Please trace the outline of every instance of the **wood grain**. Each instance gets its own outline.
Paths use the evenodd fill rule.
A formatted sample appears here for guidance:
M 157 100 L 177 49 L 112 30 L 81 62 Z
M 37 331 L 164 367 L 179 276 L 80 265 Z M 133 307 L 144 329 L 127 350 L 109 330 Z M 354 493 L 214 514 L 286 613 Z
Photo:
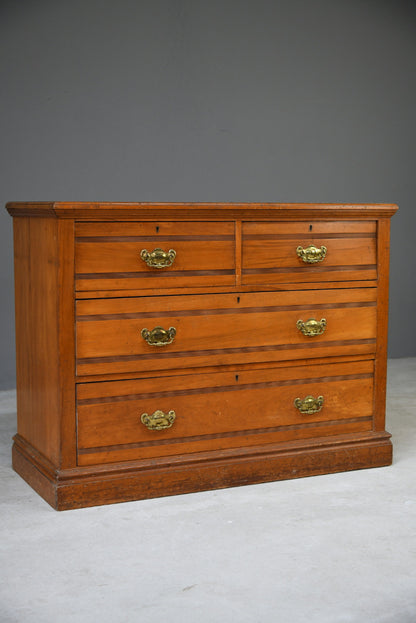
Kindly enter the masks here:
M 75 404 L 74 373 L 75 369 L 74 343 L 73 266 L 73 224 L 43 217 L 32 219 L 24 217 L 14 220 L 16 341 L 18 433 L 56 465 L 74 465 L 76 461 L 74 412 Z
M 376 243 L 375 238 L 316 238 L 312 241 L 308 238 L 298 238 L 288 240 L 279 238 L 273 239 L 253 239 L 245 240 L 243 244 L 243 271 L 257 269 L 301 268 L 306 272 L 314 274 L 309 268 L 325 270 L 329 267 L 339 267 L 344 266 L 350 268 L 358 265 L 365 266 L 373 266 L 376 262 Z M 326 246 L 327 254 L 323 261 L 314 265 L 306 264 L 297 255 L 296 250 L 298 245 L 306 248 L 311 242 L 318 247 Z
M 149 222 L 138 221 L 124 222 L 75 222 L 75 230 L 76 242 L 81 242 L 86 238 L 92 238 L 97 242 L 106 237 L 118 237 L 122 239 L 126 237 L 136 237 L 148 239 L 161 239 L 165 241 L 172 239 L 188 239 L 204 237 L 207 238 L 233 239 L 234 235 L 234 221 L 208 222 L 204 223 L 188 221 L 178 223 L 177 221 L 168 221 L 164 220 Z
M 268 369 L 305 365 L 310 362 L 310 351 L 305 358 L 288 359 L 277 361 L 272 361 L 264 362 L 223 365 L 221 368 L 224 372 L 229 371 L 236 373 L 246 370 L 264 369 L 266 365 Z M 78 387 L 86 383 L 136 379 L 139 375 L 140 379 L 154 378 L 154 372 L 150 370 L 139 374 L 133 372 L 112 374 L 86 375 L 80 375 L 77 377 Z M 374 360 L 374 343 L 372 347 L 373 352 L 356 355 L 343 355 L 337 354 L 336 361 L 340 363 L 352 361 L 363 361 Z M 188 368 L 180 368 L 158 371 L 157 378 L 163 381 L 164 377 L 173 376 L 193 375 L 195 371 L 194 367 Z M 324 357 L 313 357 L 313 364 L 318 365 L 332 361 Z M 211 374 L 218 372 L 218 366 L 204 366 L 203 373 Z
M 47 215 L 80 220 L 99 221 L 107 220 L 114 221 L 132 220 L 147 221 L 171 221 L 177 219 L 186 221 L 193 220 L 211 221 L 240 219 L 245 220 L 263 220 L 267 222 L 274 219 L 291 221 L 316 219 L 338 221 L 342 219 L 363 220 L 392 217 L 399 207 L 392 203 L 369 204 L 359 204 L 337 203 L 331 204 L 309 203 L 158 203 L 76 202 L 9 202 L 6 206 L 11 216 L 30 216 L 35 217 Z
M 389 238 L 390 218 L 398 208 L 393 204 L 292 204 L 156 203 L 20 202 L 6 205 L 14 220 L 15 248 L 18 429 L 13 448 L 13 468 L 56 509 L 71 508 L 389 464 L 393 451 L 385 426 Z M 178 252 L 173 266 L 160 270 L 147 267 L 140 259 L 140 249 L 173 248 Z M 178 329 L 174 342 L 163 349 L 148 345 L 141 337 L 141 329 L 159 325 Z M 150 432 L 140 421 L 140 414 L 174 409 L 178 416 L 171 429 Z M 329 248 L 323 264 L 303 265 L 295 249 L 312 243 Z M 296 409 L 293 399 L 311 394 L 325 396 L 322 411 L 305 416 Z M 326 332 L 315 338 L 306 337 L 296 328 L 296 320 L 327 318 Z
M 76 287 L 78 291 L 102 289 L 125 289 L 138 288 L 142 289 L 172 287 L 191 287 L 201 285 L 235 285 L 235 255 L 234 222 L 211 223 L 177 222 L 157 222 L 148 223 L 97 223 L 95 227 L 90 223 L 78 223 L 76 227 L 75 261 L 76 279 Z M 150 267 L 141 259 L 140 254 L 143 249 L 153 251 L 156 247 L 167 251 L 174 248 L 176 256 L 172 265 L 161 269 Z
M 100 273 L 136 273 L 136 278 L 140 278 L 140 273 L 150 274 L 163 282 L 165 272 L 234 270 L 234 247 L 233 240 L 207 240 L 202 237 L 192 240 L 179 240 L 172 239 L 165 241 L 154 239 L 140 242 L 77 242 L 76 247 L 76 274 L 94 274 L 96 280 Z M 172 266 L 161 269 L 150 268 L 140 257 L 141 250 L 145 248 L 150 251 L 160 246 L 166 251 L 173 247 L 176 252 L 176 257 Z
M 59 374 L 58 279 L 58 220 L 40 217 L 34 220 L 27 217 L 14 220 L 15 280 L 16 357 L 18 433 L 58 466 L 60 459 L 60 397 Z
M 366 375 L 374 373 L 374 359 L 356 359 L 340 362 L 323 358 L 319 360 L 313 360 L 313 365 L 309 362 L 294 362 L 272 365 L 264 364 L 255 368 L 236 369 L 224 371 L 203 371 L 197 374 L 169 376 L 161 381 L 160 377 L 141 378 L 97 383 L 91 382 L 77 383 L 77 404 L 98 404 L 103 401 L 126 400 L 139 398 L 145 394 L 157 394 L 162 391 L 176 392 L 184 390 L 188 392 L 194 390 L 198 391 L 208 388 L 219 388 L 263 383 L 278 382 L 285 384 L 293 384 L 300 379 L 323 379 L 336 376 Z
M 147 288 L 145 293 L 142 289 L 127 288 L 120 290 L 104 290 L 104 289 L 84 291 L 76 291 L 76 299 L 137 297 L 145 294 L 148 296 L 156 296 L 160 295 L 160 288 Z M 249 285 L 207 286 L 196 286 L 187 288 L 186 293 L 193 294 L 220 293 L 230 293 L 239 294 L 243 292 L 255 292 L 259 291 L 259 286 L 255 284 Z M 261 285 L 261 292 L 274 291 L 297 291 L 302 293 L 319 288 L 321 283 L 310 283 L 306 282 L 296 283 L 284 283 L 280 282 L 276 284 L 265 283 Z M 326 281 L 324 285 L 325 289 L 373 288 L 377 287 L 377 278 L 368 280 L 340 281 Z M 163 290 L 164 295 L 179 295 L 184 293 L 183 288 L 177 287 L 170 287 Z M 236 282 L 238 279 L 238 275 L 236 271 Z
M 74 329 L 75 323 L 75 308 L 73 296 L 74 290 L 74 223 L 70 220 L 60 220 L 58 224 L 58 245 L 59 251 L 58 260 L 59 264 L 58 279 L 58 313 L 59 345 L 59 380 L 60 402 L 59 411 L 61 418 L 60 447 L 61 453 L 60 464 L 62 468 L 73 467 L 76 463 L 76 421 L 74 417 L 75 409 L 75 333 Z M 43 321 L 48 322 L 47 316 Z M 59 416 L 55 414 L 55 420 Z
M 305 282 L 309 283 L 331 281 L 336 282 L 354 280 L 375 279 L 377 275 L 376 268 L 376 223 L 372 221 L 363 223 L 355 222 L 330 222 L 312 221 L 308 223 L 244 223 L 243 235 L 242 284 L 248 284 Z M 327 249 L 326 257 L 320 262 L 315 264 L 306 264 L 298 256 L 296 250 L 299 245 L 306 249 L 311 243 L 319 248 L 324 245 Z
M 390 230 L 390 220 L 381 218 L 378 224 L 377 253 L 378 265 L 377 333 L 378 337 L 375 364 L 375 378 L 374 411 L 375 415 L 374 424 L 374 429 L 377 431 L 384 430 L 385 422 L 387 359 L 388 327 L 388 298 L 389 276 Z
M 232 355 L 235 363 L 246 362 L 250 353 L 262 354 L 262 359 L 267 360 L 271 350 L 279 351 L 281 358 L 285 358 L 284 350 L 295 347 L 331 349 L 332 341 L 334 355 L 340 343 L 350 347 L 350 354 L 360 352 L 357 346 L 372 344 L 376 336 L 376 310 L 373 299 L 376 292 L 372 289 L 368 291 L 315 291 L 308 297 L 308 304 L 295 305 L 296 293 L 264 293 L 261 307 L 253 306 L 260 301 L 257 295 L 249 294 L 239 296 L 161 297 L 151 300 L 118 299 L 94 301 L 79 301 L 77 305 L 77 374 L 113 373 L 134 370 L 164 369 L 188 366 L 189 358 L 194 358 L 194 365 L 225 365 L 224 357 Z M 141 336 L 141 329 L 152 329 L 157 326 L 175 327 L 177 332 L 173 343 L 164 347 L 150 346 Z M 306 337 L 296 327 L 297 320 L 326 318 L 327 326 L 324 334 L 313 338 Z M 347 307 L 348 321 L 344 320 Z
M 267 435 L 267 442 L 295 438 L 300 429 L 313 428 L 316 435 L 335 434 L 331 427 L 335 424 L 362 424 L 365 419 L 367 429 L 371 428 L 373 373 L 373 363 L 368 361 L 358 364 L 337 364 L 317 366 L 316 370 L 306 367 L 284 369 L 248 371 L 235 375 L 203 375 L 202 379 L 173 378 L 168 380 L 165 392 L 156 379 L 139 382 L 132 381 L 114 384 L 90 384 L 78 397 L 78 441 L 80 454 L 91 454 L 83 450 L 103 446 L 112 446 L 120 457 L 122 453 L 117 446 L 135 445 L 138 458 L 146 456 L 160 456 L 177 453 L 177 443 L 187 452 L 214 449 L 220 436 L 231 446 L 250 443 L 250 435 Z M 141 412 L 152 413 L 158 409 L 167 412 L 172 409 L 176 412 L 176 419 L 172 427 L 163 431 L 149 431 L 140 421 Z M 320 412 L 306 416 L 299 413 L 294 404 L 294 398 L 309 395 L 324 395 L 325 404 Z M 85 398 L 85 391 L 96 394 L 95 398 Z M 328 424 L 323 433 L 324 422 Z M 112 454 L 107 447 L 107 456 Z
M 36 491 L 58 510 L 62 510 L 170 495 L 264 482 L 387 465 L 391 464 L 392 448 L 388 433 L 366 432 L 348 433 L 334 437 L 295 440 L 290 442 L 224 450 L 216 452 L 199 453 L 155 459 L 81 467 L 61 471 L 58 478 L 51 479 L 43 463 L 16 439 L 14 449 L 14 467 Z

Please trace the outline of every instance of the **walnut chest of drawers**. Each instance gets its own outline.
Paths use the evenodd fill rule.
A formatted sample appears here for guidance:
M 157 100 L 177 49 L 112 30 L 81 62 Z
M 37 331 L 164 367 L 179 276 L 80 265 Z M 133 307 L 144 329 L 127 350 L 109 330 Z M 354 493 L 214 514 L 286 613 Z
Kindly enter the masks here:
M 13 468 L 56 509 L 66 509 L 391 464 L 392 455 L 390 436 L 385 430 L 385 404 L 389 244 L 390 218 L 398 207 L 391 204 L 219 204 L 9 203 L 7 207 L 14 221 L 18 427 L 13 446 Z

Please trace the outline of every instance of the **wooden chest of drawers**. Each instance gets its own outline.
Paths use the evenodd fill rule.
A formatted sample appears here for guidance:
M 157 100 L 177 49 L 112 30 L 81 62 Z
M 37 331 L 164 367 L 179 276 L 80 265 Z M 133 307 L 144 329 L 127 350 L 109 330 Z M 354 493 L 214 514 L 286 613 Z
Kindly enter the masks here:
M 18 427 L 13 446 L 13 468 L 55 508 L 65 509 L 391 464 L 391 437 L 385 430 L 385 399 L 390 218 L 398 207 L 390 204 L 168 204 L 58 203 L 11 203 L 6 206 L 14 218 Z

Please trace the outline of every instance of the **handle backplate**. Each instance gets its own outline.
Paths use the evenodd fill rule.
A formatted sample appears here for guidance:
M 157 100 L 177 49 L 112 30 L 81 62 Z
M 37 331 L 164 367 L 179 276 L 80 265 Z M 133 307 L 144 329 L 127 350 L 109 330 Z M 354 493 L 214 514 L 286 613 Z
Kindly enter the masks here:
M 296 250 L 298 256 L 306 263 L 316 263 L 320 262 L 325 258 L 327 251 L 327 247 L 323 246 L 318 248 L 311 243 L 308 247 L 304 248 L 302 246 L 298 246 Z
M 146 328 L 141 329 L 141 335 L 148 344 L 152 346 L 164 346 L 168 345 L 172 343 L 176 335 L 176 327 L 171 327 L 167 330 L 166 330 L 159 326 L 156 326 L 153 330 L 149 330 Z
M 299 397 L 294 400 L 294 404 L 301 414 L 308 415 L 320 412 L 324 403 L 324 399 L 322 395 L 315 398 L 311 395 L 307 395 L 304 399 L 299 398 Z
M 296 324 L 297 328 L 306 336 L 310 337 L 314 337 L 320 335 L 325 331 L 327 324 L 326 318 L 323 318 L 319 321 L 312 318 L 306 321 L 298 320 Z
M 173 248 L 166 252 L 159 248 L 157 248 L 150 252 L 144 249 L 140 252 L 140 256 L 143 261 L 150 267 L 160 269 L 168 267 L 172 265 L 176 257 L 176 252 Z
M 175 420 L 176 416 L 175 411 L 171 410 L 166 414 L 162 410 L 157 410 L 152 414 L 150 415 L 144 412 L 141 416 L 141 421 L 149 430 L 153 430 L 157 431 L 166 429 L 171 427 Z

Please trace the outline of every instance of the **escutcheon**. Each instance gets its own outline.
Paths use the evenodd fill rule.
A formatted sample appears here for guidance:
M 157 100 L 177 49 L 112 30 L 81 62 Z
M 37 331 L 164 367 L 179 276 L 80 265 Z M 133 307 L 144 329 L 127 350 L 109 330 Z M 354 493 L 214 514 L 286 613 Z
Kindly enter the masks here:
M 302 246 L 298 246 L 296 250 L 298 256 L 306 263 L 316 263 L 320 262 L 325 258 L 327 251 L 327 247 L 323 246 L 319 248 L 315 247 L 312 243 L 308 247 L 304 248 Z
M 319 321 L 314 319 L 310 319 L 306 321 L 298 320 L 296 324 L 297 328 L 306 336 L 310 337 L 314 337 L 323 334 L 327 326 L 327 322 L 325 318 L 323 318 Z
M 324 401 L 323 396 L 319 396 L 315 398 L 311 395 L 307 395 L 304 399 L 300 399 L 299 397 L 294 400 L 294 404 L 299 411 L 303 414 L 307 415 L 316 413 L 321 411 Z
M 157 248 L 150 252 L 144 249 L 140 252 L 140 257 L 149 267 L 156 268 L 160 269 L 168 267 L 172 265 L 176 257 L 176 251 L 172 249 L 166 252 L 159 248 Z
M 144 412 L 141 416 L 141 422 L 150 430 L 163 430 L 171 427 L 175 420 L 176 414 L 174 410 L 170 410 L 166 415 L 162 410 L 157 410 L 152 414 L 150 415 Z

